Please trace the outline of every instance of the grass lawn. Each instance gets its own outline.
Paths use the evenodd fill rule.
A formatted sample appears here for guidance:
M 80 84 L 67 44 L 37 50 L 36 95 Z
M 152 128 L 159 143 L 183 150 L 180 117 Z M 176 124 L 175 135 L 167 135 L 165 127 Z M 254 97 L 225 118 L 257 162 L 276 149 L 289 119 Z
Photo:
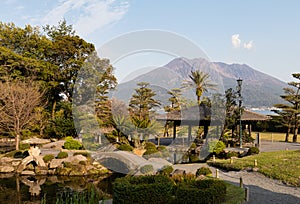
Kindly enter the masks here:
M 227 192 L 226 195 L 225 202 L 222 202 L 222 204 L 238 204 L 242 203 L 245 199 L 245 189 L 241 188 L 237 186 L 231 185 L 233 184 L 226 183 L 227 190 L 225 191 Z
M 285 141 L 285 133 L 279 133 L 275 132 L 277 133 L 269 132 L 259 132 L 259 133 L 261 140 L 278 141 Z M 252 132 L 251 136 L 255 139 L 257 134 L 256 132 Z M 289 137 L 289 142 L 292 142 L 292 138 L 293 136 L 291 133 Z
M 249 156 L 241 158 L 235 158 L 233 164 L 230 164 L 230 159 L 226 160 L 216 160 L 216 163 L 214 164 L 209 160 L 208 164 L 221 168 L 229 170 L 240 170 L 244 169 L 248 167 L 254 167 L 254 160 L 257 159 L 257 166 L 259 169 L 258 171 L 268 177 L 280 180 L 285 183 L 291 185 L 296 186 L 300 186 L 300 150 L 293 150 L 287 151 L 283 151 L 271 152 L 263 152 L 257 155 Z

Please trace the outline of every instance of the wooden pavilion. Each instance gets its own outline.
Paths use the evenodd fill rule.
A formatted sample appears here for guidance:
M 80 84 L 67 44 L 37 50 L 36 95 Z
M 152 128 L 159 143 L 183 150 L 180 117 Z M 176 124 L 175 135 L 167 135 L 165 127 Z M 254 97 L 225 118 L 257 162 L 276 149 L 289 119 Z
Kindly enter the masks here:
M 221 132 L 220 128 L 224 124 L 225 118 L 225 110 L 221 108 L 210 108 L 204 105 L 199 106 L 193 106 L 187 109 L 184 109 L 180 111 L 175 111 L 165 114 L 158 115 L 156 118 L 158 121 L 169 122 L 173 122 L 173 139 L 176 139 L 177 134 L 176 127 L 185 125 L 188 126 L 188 141 L 191 141 L 192 135 L 192 126 L 203 126 L 204 128 L 203 138 L 205 139 L 208 133 L 209 126 L 217 126 L 217 135 Z M 270 119 L 270 117 L 265 115 L 259 114 L 248 110 L 244 110 L 241 117 L 242 126 L 247 128 L 249 133 L 251 134 L 251 127 L 253 122 L 261 121 L 265 121 Z

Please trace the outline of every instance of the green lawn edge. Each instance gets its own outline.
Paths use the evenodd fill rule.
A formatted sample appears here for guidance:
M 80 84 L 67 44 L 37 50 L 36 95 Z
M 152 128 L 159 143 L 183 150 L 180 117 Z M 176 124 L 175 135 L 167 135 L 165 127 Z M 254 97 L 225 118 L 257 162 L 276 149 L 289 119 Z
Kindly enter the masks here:
M 269 152 L 263 152 L 257 155 L 254 155 L 241 158 L 234 158 L 232 164 L 230 163 L 230 159 L 225 160 L 217 159 L 216 162 L 208 161 L 207 163 L 212 166 L 226 170 L 231 171 L 247 170 L 255 168 L 254 161 L 257 160 L 257 171 L 270 178 L 275 179 L 281 181 L 285 184 L 300 187 L 300 150 L 281 150 L 283 151 Z

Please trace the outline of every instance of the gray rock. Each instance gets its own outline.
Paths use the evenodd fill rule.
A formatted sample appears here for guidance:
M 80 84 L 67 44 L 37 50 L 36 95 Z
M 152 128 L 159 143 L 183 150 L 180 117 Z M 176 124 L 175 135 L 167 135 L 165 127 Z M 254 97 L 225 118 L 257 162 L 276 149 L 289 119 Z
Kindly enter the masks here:
M 34 173 L 36 172 L 32 171 L 24 170 L 26 171 L 22 171 L 21 174 L 24 175 L 32 175 L 32 176 L 36 174 Z
M 54 169 L 63 165 L 61 164 L 66 161 L 64 160 L 66 159 L 55 159 L 51 160 L 51 161 L 49 165 L 49 168 L 52 169 Z
M 14 172 L 14 167 L 10 166 L 0 166 L 0 172 L 3 173 L 9 173 Z

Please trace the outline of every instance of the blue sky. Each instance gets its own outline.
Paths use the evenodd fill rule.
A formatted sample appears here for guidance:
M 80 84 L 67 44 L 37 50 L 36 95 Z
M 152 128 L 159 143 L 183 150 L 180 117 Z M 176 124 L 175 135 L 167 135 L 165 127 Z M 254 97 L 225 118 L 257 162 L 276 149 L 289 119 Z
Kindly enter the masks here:
M 237 0 L 218 1 L 214 0 L 209 1 L 193 0 L 186 1 L 172 0 L 152 0 L 129 0 L 125 1 L 111 0 L 26 0 L 5 0 L 0 2 L 0 21 L 5 22 L 13 22 L 17 25 L 22 27 L 26 24 L 41 26 L 47 24 L 56 25 L 59 20 L 66 19 L 68 23 L 73 24 L 78 34 L 88 41 L 94 43 L 98 49 L 112 39 L 125 33 L 139 30 L 150 29 L 169 31 L 185 37 L 199 46 L 212 61 L 219 61 L 229 63 L 244 63 L 260 71 L 285 81 L 292 81 L 291 73 L 300 72 L 300 25 L 300 2 L 292 0 L 263 0 L 247 0 L 243 1 Z M 128 66 L 122 73 L 118 69 L 118 63 L 116 73 L 121 76 L 129 73 L 136 68 Z M 168 57 L 152 57 L 160 59 L 154 66 L 165 63 Z M 136 58 L 128 59 L 119 62 L 119 66 L 123 66 Z M 143 67 L 152 66 L 153 64 L 147 63 L 142 65 L 133 65 Z M 101 49 L 99 52 L 101 57 Z

